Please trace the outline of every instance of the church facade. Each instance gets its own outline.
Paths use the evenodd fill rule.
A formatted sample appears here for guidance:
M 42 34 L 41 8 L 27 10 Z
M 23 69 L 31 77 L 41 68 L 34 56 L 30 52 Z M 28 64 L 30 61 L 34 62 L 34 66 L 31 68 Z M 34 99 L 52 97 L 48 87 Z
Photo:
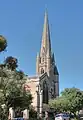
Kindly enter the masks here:
M 55 61 L 54 54 L 55 53 L 52 53 L 51 45 L 50 34 L 48 19 L 48 16 L 46 11 L 45 13 L 44 23 L 43 30 L 42 39 L 40 51 L 37 55 L 36 62 L 36 75 L 31 77 L 28 77 L 27 82 L 28 87 L 29 85 L 29 91 L 30 89 L 33 99 L 32 104 L 35 109 L 41 114 L 43 109 L 43 104 L 48 104 L 48 101 L 51 99 L 55 98 L 59 96 L 59 75 Z

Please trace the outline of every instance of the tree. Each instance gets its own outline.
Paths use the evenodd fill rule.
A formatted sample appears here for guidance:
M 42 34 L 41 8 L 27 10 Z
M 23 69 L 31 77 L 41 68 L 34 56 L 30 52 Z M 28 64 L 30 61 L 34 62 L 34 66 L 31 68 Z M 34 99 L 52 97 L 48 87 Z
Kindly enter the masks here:
M 52 100 L 49 102 L 50 106 L 55 108 L 57 111 L 62 111 L 60 112 L 66 111 L 72 113 L 76 116 L 76 112 L 83 108 L 83 92 L 80 90 L 76 88 L 66 88 L 65 90 L 61 92 L 61 96 L 59 98 Z
M 1 34 L 0 37 L 0 52 L 4 51 L 6 49 L 7 45 L 7 41 Z
M 80 111 L 78 110 L 82 109 L 83 105 L 83 93 L 80 89 L 74 88 L 69 88 L 65 89 L 62 93 L 62 97 L 66 97 L 68 99 L 69 105 L 69 110 L 74 113 L 76 113 L 76 111 Z
M 6 58 L 4 62 L 5 64 L 8 68 L 9 69 L 14 70 L 18 67 L 17 63 L 18 65 L 18 60 L 15 58 L 11 56 L 10 56 Z
M 29 113 L 29 117 L 33 119 L 32 120 L 36 119 L 35 120 L 37 119 L 37 111 L 35 111 L 35 109 L 31 104 L 30 106 Z
M 17 71 L 16 69 L 18 66 L 18 60 L 15 58 L 11 56 L 10 56 L 8 57 L 7 57 L 3 64 L 0 64 L 0 120 L 7 120 L 8 116 L 8 111 L 9 107 L 14 107 L 16 110 L 16 107 L 19 111 L 19 109 L 21 110 L 26 108 L 30 108 L 29 107 L 32 101 L 32 96 L 29 90 L 26 91 L 24 86 L 25 86 L 27 78 L 25 74 L 21 71 Z M 0 37 L 0 52 L 4 51 L 6 49 L 7 45 L 7 41 L 1 34 Z
M 49 101 L 49 105 L 52 109 L 53 107 L 57 113 L 60 112 L 62 112 L 67 111 L 68 107 L 68 102 L 66 98 L 59 97 L 59 98 L 54 99 Z
M 7 66 L 3 64 L 3 65 L 0 66 L 0 109 L 2 112 L 2 108 L 1 106 L 5 104 L 5 111 L 3 112 L 4 114 L 4 116 L 1 115 L 1 112 L 0 114 L 3 118 L 6 115 L 7 118 L 8 112 L 9 107 L 14 107 L 15 109 L 18 108 L 22 110 L 26 108 L 29 108 L 30 103 L 31 105 L 32 100 L 32 96 L 30 92 L 31 91 L 25 91 L 24 86 L 26 82 L 27 79 L 25 74 L 21 71 L 14 70 L 8 69 L 8 67 Z M 0 118 L 2 120 L 4 119 L 2 118 Z

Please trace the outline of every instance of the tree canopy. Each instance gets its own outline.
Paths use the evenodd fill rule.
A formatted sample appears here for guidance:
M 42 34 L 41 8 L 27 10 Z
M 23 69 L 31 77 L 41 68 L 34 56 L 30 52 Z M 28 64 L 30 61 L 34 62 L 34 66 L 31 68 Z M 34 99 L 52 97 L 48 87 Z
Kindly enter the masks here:
M 32 100 L 32 96 L 29 90 L 26 91 L 25 88 L 27 77 L 20 69 L 19 72 L 16 68 L 18 67 L 18 62 L 17 58 L 10 56 L 6 58 L 3 64 L 0 64 L 0 120 L 7 120 L 8 118 L 8 113 L 9 107 L 12 107 L 19 111 L 20 110 L 24 110 L 25 108 L 29 108 L 29 107 L 31 104 Z M 7 41 L 1 34 L 0 37 L 0 52 L 5 51 L 5 50 L 7 46 Z
M 14 65 L 16 66 L 14 61 L 11 65 L 11 62 L 10 61 L 6 61 L 4 64 L 0 65 L 0 109 L 2 112 L 2 105 L 5 105 L 5 110 L 7 111 L 4 111 L 8 113 L 9 106 L 10 107 L 14 107 L 15 109 L 18 108 L 22 109 L 29 108 L 30 103 L 31 105 L 32 100 L 32 96 L 29 90 L 27 92 L 24 88 L 25 84 L 26 84 L 27 76 L 21 71 L 17 71 L 15 67 L 14 68 L 15 69 L 11 69 L 14 62 Z M 16 60 L 16 64 L 17 64 L 17 60 L 15 59 L 13 60 Z M 4 118 L 0 119 L 2 120 Z M 7 66 L 9 65 L 10 67 Z M 2 116 L 1 113 L 0 115 Z M 13 58 L 12 56 L 11 58 Z
M 4 62 L 4 64 L 9 68 L 7 69 L 15 70 L 18 66 L 18 60 L 15 58 L 11 56 L 10 56 L 6 58 Z
M 0 37 L 0 52 L 4 51 L 6 49 L 7 45 L 7 41 L 1 34 Z
M 83 93 L 80 89 L 74 88 L 66 88 L 65 90 L 61 92 L 61 96 L 53 100 L 50 100 L 49 104 L 51 108 L 52 106 L 56 111 L 60 112 L 64 112 L 64 111 L 76 114 L 76 112 L 83 108 Z

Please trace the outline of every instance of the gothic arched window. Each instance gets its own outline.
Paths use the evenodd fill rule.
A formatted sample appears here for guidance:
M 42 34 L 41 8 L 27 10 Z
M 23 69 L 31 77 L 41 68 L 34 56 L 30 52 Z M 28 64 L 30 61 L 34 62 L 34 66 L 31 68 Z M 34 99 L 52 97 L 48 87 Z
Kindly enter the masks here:
M 39 60 L 40 64 L 41 62 L 41 57 Z
M 44 69 L 42 67 L 41 69 L 41 74 L 45 73 L 44 72 Z
M 42 58 L 42 62 L 44 62 L 44 58 Z
M 54 91 L 54 98 L 56 94 L 56 83 L 53 79 L 53 83 Z
M 49 104 L 48 103 L 48 87 L 46 81 L 43 83 L 43 103 Z

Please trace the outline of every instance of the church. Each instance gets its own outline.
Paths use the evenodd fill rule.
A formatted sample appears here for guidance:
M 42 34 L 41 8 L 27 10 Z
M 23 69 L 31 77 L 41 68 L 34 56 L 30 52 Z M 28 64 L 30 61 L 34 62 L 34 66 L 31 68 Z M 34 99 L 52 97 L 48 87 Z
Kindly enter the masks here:
M 33 98 L 32 103 L 32 104 L 36 111 L 37 110 L 41 115 L 43 108 L 43 104 L 48 104 L 48 101 L 51 99 L 55 98 L 59 96 L 59 75 L 55 60 L 54 53 L 52 51 L 51 45 L 50 32 L 48 18 L 47 12 L 45 12 L 44 21 L 43 31 L 42 35 L 42 39 L 40 51 L 37 55 L 36 62 L 36 75 L 35 75 L 31 77 L 28 76 L 26 84 L 27 84 L 29 89 L 31 92 Z

